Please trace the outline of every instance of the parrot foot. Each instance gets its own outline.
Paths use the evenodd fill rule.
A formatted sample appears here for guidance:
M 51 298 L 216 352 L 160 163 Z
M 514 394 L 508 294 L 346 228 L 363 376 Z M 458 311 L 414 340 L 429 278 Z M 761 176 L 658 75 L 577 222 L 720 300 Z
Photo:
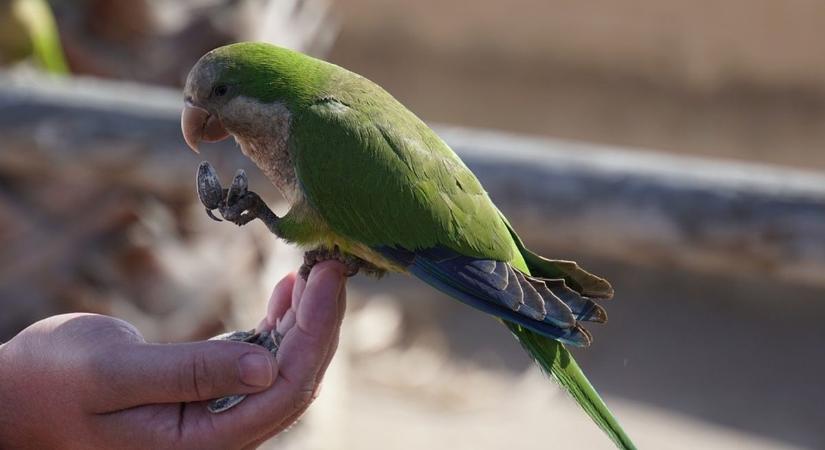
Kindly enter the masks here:
M 349 277 L 353 276 L 360 272 L 370 275 L 379 277 L 385 273 L 385 271 L 371 263 L 355 256 L 341 252 L 336 245 L 333 249 L 323 248 L 318 248 L 304 253 L 304 263 L 300 268 L 298 274 L 305 280 L 307 279 L 311 270 L 314 265 L 323 261 L 332 260 L 336 260 L 342 262 L 348 269 L 345 275 Z
M 211 212 L 216 209 L 224 219 L 237 225 L 242 226 L 257 218 L 264 222 L 272 233 L 278 235 L 277 228 L 278 218 L 275 214 L 256 193 L 248 190 L 248 180 L 244 171 L 240 168 L 233 179 L 232 183 L 228 189 L 223 188 L 215 170 L 208 161 L 204 161 L 199 165 L 197 177 L 197 190 L 199 199 L 206 208 L 207 215 L 217 221 L 222 221 Z
M 267 331 L 263 331 L 256 333 L 253 330 L 249 331 L 237 331 L 220 334 L 209 339 L 212 340 L 220 340 L 244 342 L 260 345 L 267 349 L 276 357 L 279 348 L 282 336 L 275 330 Z M 244 394 L 223 397 L 209 401 L 206 408 L 211 412 L 215 414 L 225 412 L 240 403 L 247 397 Z

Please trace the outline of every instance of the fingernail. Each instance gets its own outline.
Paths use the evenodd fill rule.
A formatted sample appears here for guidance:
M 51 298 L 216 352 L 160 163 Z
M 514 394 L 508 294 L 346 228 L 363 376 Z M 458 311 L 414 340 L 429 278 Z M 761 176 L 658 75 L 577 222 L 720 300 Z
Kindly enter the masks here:
M 238 362 L 240 378 L 244 384 L 255 387 L 267 387 L 271 385 L 273 381 L 273 369 L 272 358 L 258 353 L 247 353 L 240 357 Z

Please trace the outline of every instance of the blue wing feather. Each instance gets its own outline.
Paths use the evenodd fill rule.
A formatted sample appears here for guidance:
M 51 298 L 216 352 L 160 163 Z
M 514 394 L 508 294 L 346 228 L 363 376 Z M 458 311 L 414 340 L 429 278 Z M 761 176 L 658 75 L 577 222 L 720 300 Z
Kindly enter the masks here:
M 464 256 L 450 249 L 440 247 L 415 252 L 391 247 L 376 248 L 381 254 L 406 267 L 410 273 L 439 290 L 475 308 L 504 320 L 516 323 L 541 334 L 571 345 L 587 346 L 591 339 L 589 333 L 578 324 L 577 320 L 598 320 L 604 311 L 591 300 L 578 294 L 565 286 L 563 280 L 542 280 L 529 277 L 512 268 L 508 263 L 491 260 L 485 260 Z

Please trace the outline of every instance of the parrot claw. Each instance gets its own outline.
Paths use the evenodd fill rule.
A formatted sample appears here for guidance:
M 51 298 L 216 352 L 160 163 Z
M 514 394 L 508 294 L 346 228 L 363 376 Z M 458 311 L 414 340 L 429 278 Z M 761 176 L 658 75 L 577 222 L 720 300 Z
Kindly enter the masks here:
M 257 218 L 262 220 L 273 233 L 277 235 L 277 223 L 279 219 L 256 193 L 248 190 L 248 178 L 243 168 L 237 171 L 228 190 L 223 188 L 214 167 L 208 161 L 203 161 L 199 166 L 197 174 L 197 190 L 199 199 L 206 209 L 207 215 L 215 221 L 223 221 L 212 212 L 217 209 L 223 219 L 241 226 Z
M 331 250 L 326 248 L 318 248 L 304 253 L 304 262 L 300 268 L 298 274 L 306 281 L 312 268 L 318 263 L 328 260 L 335 260 L 344 264 L 348 268 L 344 276 L 351 277 L 360 272 L 369 275 L 379 277 L 384 275 L 385 271 L 371 263 L 360 258 L 343 252 L 335 245 Z
M 224 221 L 223 220 L 214 215 L 214 213 L 209 209 L 205 209 L 206 213 L 209 217 L 215 221 L 220 222 Z

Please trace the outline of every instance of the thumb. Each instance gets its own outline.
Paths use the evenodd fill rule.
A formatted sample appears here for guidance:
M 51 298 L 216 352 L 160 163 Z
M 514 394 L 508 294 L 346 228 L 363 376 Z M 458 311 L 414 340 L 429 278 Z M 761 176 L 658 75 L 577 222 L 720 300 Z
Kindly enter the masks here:
M 259 392 L 269 387 L 277 377 L 277 367 L 275 359 L 266 349 L 256 345 L 238 342 L 214 341 L 204 341 L 184 344 L 134 344 L 110 347 L 106 355 L 97 355 L 94 369 L 96 390 L 99 399 L 107 404 L 99 405 L 107 411 L 111 411 L 145 404 L 187 402 L 213 399 L 227 395 Z M 110 395 L 99 396 L 101 391 Z

